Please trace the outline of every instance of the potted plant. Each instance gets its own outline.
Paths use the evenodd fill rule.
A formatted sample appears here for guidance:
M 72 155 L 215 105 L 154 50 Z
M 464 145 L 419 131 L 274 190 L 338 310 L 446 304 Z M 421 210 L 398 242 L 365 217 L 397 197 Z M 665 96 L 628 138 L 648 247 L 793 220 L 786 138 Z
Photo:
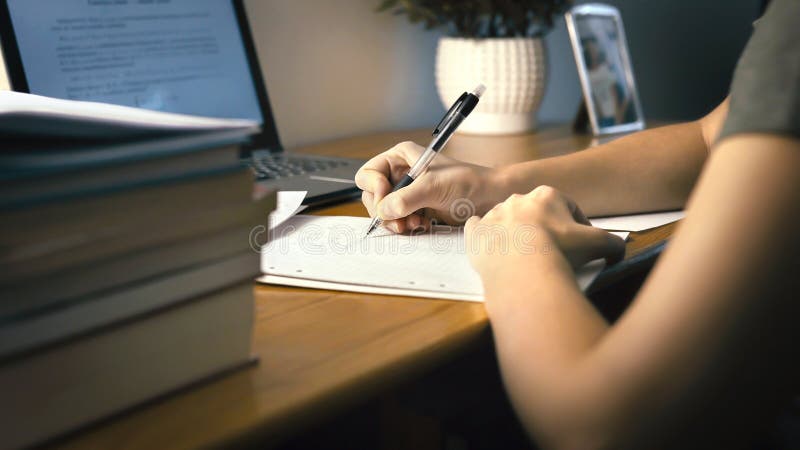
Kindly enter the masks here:
M 482 83 L 487 86 L 487 91 L 476 109 L 459 128 L 460 132 L 480 134 L 509 134 L 529 132 L 536 128 L 536 115 L 542 100 L 546 79 L 546 56 L 542 38 L 552 27 L 555 19 L 569 7 L 571 0 L 383 0 L 377 10 L 406 16 L 413 23 L 423 24 L 426 29 L 443 29 L 447 34 L 439 40 L 436 58 L 436 83 L 440 98 L 447 109 L 462 92 Z

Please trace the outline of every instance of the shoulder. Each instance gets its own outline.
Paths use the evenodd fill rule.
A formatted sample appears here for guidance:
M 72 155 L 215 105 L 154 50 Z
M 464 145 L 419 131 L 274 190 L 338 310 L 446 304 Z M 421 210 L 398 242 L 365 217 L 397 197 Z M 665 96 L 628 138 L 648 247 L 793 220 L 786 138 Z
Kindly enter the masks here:
M 735 71 L 730 93 L 730 110 L 724 127 L 721 134 L 721 138 L 734 134 L 753 132 L 775 133 L 800 137 L 800 119 L 798 115 L 800 108 L 800 22 L 800 0 L 773 0 L 763 16 L 756 22 L 753 34 L 741 56 Z

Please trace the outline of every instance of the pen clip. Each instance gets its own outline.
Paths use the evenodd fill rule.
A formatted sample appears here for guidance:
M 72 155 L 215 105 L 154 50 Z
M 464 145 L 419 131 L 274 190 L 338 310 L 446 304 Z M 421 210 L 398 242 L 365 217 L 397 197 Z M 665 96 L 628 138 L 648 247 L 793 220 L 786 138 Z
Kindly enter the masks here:
M 446 113 L 442 119 L 436 126 L 432 134 L 434 136 L 438 135 L 441 131 L 441 127 L 456 113 L 461 105 L 462 105 L 468 94 L 467 92 L 464 92 L 456 101 L 450 108 Z

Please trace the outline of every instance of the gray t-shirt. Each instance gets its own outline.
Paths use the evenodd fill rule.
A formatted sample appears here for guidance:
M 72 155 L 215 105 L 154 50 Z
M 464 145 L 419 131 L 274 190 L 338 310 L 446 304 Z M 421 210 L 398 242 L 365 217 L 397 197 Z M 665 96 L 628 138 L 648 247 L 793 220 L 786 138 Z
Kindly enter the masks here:
M 753 34 L 742 54 L 735 70 L 730 93 L 730 109 L 719 139 L 738 133 L 769 133 L 786 135 L 800 138 L 800 0 L 773 0 L 762 17 L 756 22 Z

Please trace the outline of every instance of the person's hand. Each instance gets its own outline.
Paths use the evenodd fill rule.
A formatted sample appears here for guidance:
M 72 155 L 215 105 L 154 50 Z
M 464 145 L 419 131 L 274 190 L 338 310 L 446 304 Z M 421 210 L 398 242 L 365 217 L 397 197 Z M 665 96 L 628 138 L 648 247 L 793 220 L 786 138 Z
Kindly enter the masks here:
M 603 230 L 592 226 L 575 203 L 557 190 L 548 186 L 540 186 L 525 195 L 515 194 L 493 208 L 482 218 L 475 216 L 467 221 L 465 229 L 466 248 L 473 266 L 485 281 L 501 274 L 531 272 L 549 259 L 557 263 L 558 255 L 562 255 L 574 270 L 595 259 L 604 258 L 611 263 L 618 261 L 624 256 L 625 244 L 622 239 Z M 543 256 L 534 261 L 533 255 Z M 530 263 L 533 267 L 523 267 Z
M 472 215 L 484 213 L 505 196 L 493 181 L 493 172 L 490 168 L 464 163 L 442 155 L 437 156 L 427 170 L 410 185 L 391 194 L 393 186 L 400 181 L 426 149 L 412 142 L 404 142 L 373 158 L 363 165 L 355 176 L 356 185 L 363 190 L 362 200 L 371 217 L 380 216 L 385 226 L 395 232 L 402 233 L 412 230 L 427 229 L 433 220 L 453 225 L 463 224 Z

